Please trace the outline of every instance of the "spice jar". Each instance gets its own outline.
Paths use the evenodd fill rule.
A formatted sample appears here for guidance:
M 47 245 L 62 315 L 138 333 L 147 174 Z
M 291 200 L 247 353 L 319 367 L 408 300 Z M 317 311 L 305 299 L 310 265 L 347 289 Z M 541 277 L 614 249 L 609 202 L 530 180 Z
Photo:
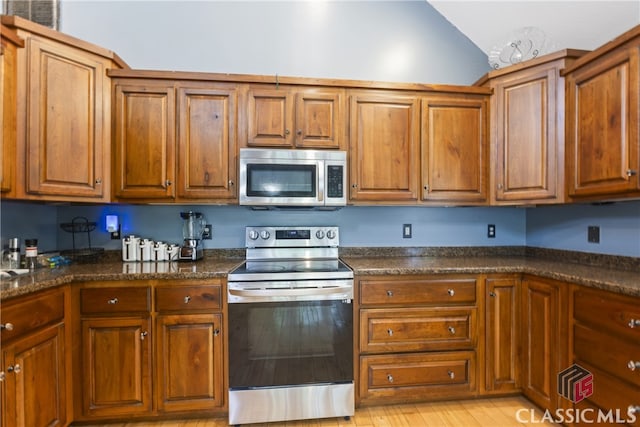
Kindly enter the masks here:
M 37 258 L 38 252 L 37 243 L 37 239 L 25 239 L 25 261 L 26 267 L 31 270 L 37 268 Z

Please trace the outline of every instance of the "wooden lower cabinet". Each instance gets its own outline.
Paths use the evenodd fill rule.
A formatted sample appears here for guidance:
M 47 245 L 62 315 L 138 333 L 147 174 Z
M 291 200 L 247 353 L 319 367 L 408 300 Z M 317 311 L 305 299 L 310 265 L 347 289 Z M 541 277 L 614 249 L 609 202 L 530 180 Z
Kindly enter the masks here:
M 91 318 L 82 320 L 83 363 L 83 414 L 87 416 L 110 417 L 139 414 L 147 414 L 151 412 L 151 342 L 149 317 L 117 318 Z
M 0 379 L 1 427 L 22 427 L 67 426 L 71 420 L 69 407 L 71 390 L 67 381 L 70 363 L 69 354 L 65 351 L 67 347 L 64 312 L 67 288 L 59 288 L 52 291 L 47 291 L 18 300 L 2 302 L 2 342 Z
M 470 397 L 477 395 L 477 384 L 476 351 L 478 339 L 478 329 L 476 297 L 479 293 L 480 282 L 476 276 L 462 275 L 429 275 L 411 276 L 400 275 L 396 276 L 363 276 L 356 279 L 359 306 L 358 327 L 358 402 L 364 404 Z
M 521 327 L 523 351 L 522 368 L 522 386 L 524 395 L 534 403 L 544 409 L 548 409 L 553 412 L 565 405 L 557 391 L 557 379 L 560 372 L 569 366 L 567 354 L 568 341 L 567 326 L 568 322 L 567 295 L 569 284 L 562 282 L 529 276 L 525 276 L 522 283 L 522 310 Z
M 521 388 L 521 374 L 520 315 L 520 276 L 497 276 L 495 277 L 487 277 L 485 281 L 485 314 L 484 341 L 485 349 L 483 394 L 498 394 L 519 392 Z
M 76 358 L 80 361 L 75 382 L 78 397 L 75 409 L 76 421 L 115 421 L 125 419 L 155 419 L 169 416 L 192 415 L 209 416 L 226 411 L 223 338 L 222 285 L 221 279 L 203 280 L 167 280 L 92 282 L 79 285 L 73 292 L 77 322 L 76 338 L 80 343 L 76 351 Z
M 591 374 L 591 388 L 579 387 L 580 393 L 574 395 L 575 404 L 574 408 L 583 410 L 591 409 L 593 415 L 576 424 L 588 424 L 600 412 L 606 416 L 622 418 L 630 425 L 640 426 L 640 412 L 628 415 L 628 408 L 633 407 L 640 411 L 640 299 L 636 297 L 622 296 L 611 292 L 572 286 L 573 313 L 570 331 L 572 345 L 571 350 L 571 361 L 587 371 L 583 376 Z

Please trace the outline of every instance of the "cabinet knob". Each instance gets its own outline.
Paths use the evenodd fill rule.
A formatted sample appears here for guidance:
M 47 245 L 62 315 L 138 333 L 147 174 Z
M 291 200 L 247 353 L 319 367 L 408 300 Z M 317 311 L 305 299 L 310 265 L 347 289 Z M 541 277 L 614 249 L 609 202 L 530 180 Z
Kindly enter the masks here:
M 451 335 L 455 335 L 456 333 L 456 329 L 454 327 L 450 326 L 448 327 L 448 331 L 449 331 Z
M 388 297 L 393 297 L 394 294 L 392 290 L 387 290 L 386 293 Z
M 109 304 L 113 305 L 118 304 L 119 301 L 117 297 L 107 300 L 107 304 Z
M 630 360 L 627 365 L 627 366 L 631 371 L 635 371 L 636 369 L 640 369 L 640 361 L 636 361 Z
M 388 330 L 387 328 L 387 332 L 389 336 L 393 336 L 393 330 L 389 328 Z
M 172 185 L 172 181 L 171 180 L 167 180 L 166 179 L 165 184 L 167 187 Z
M 218 336 L 220 334 L 220 330 L 219 329 L 215 329 L 213 333 L 214 336 Z
M 495 292 L 491 292 L 493 291 L 489 292 L 489 296 L 492 297 L 496 297 L 496 296 Z
M 289 135 L 290 134 L 290 130 L 288 129 L 285 130 L 285 135 Z
M 148 332 L 146 331 L 144 331 L 140 333 L 140 338 L 143 342 L 144 341 L 148 334 Z
M 638 319 L 631 319 L 628 324 L 629 327 L 631 328 L 640 327 L 640 320 Z
M 628 169 L 626 172 L 628 177 L 630 177 L 636 175 L 637 175 L 638 172 L 636 170 Z
M 100 185 L 102 184 L 102 180 L 100 179 L 96 179 L 95 182 L 95 184 Z
M 299 129 L 296 131 L 297 135 L 301 136 L 302 135 L 302 131 L 303 130 Z
M 630 414 L 636 414 L 640 413 L 640 405 L 629 405 L 627 413 Z
M 191 297 L 189 296 L 185 296 L 184 299 L 184 303 L 187 304 L 191 301 Z
M 429 186 L 427 185 L 426 185 L 423 187 L 425 191 L 428 191 L 429 190 Z
M 3 324 L 0 324 L 0 330 L 4 330 L 11 331 L 14 329 L 14 325 L 11 323 L 7 323 Z
M 7 368 L 7 372 L 21 373 L 21 366 L 18 364 L 14 364 L 16 365 L 11 365 Z
M 231 185 L 231 187 L 235 185 L 234 181 L 233 180 L 229 180 L 228 183 L 230 187 Z
M 497 186 L 498 190 L 502 190 L 503 186 L 502 184 L 498 184 Z
M 449 296 L 454 296 L 455 294 L 455 293 L 454 289 L 448 289 L 447 292 Z
M 352 188 L 354 188 L 354 189 L 358 187 L 357 183 L 353 183 L 355 184 L 352 184 Z
M 454 379 L 455 377 L 455 373 L 453 371 L 449 370 L 448 369 L 447 376 L 448 374 L 449 378 Z
M 393 383 L 394 381 L 394 379 L 392 375 L 388 374 L 387 377 L 387 379 L 389 383 Z

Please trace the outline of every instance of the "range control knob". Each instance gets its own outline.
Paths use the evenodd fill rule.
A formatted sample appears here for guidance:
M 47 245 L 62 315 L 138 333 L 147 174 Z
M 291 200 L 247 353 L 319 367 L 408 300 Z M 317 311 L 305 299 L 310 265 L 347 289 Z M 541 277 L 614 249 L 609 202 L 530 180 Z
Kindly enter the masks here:
M 269 231 L 265 230 L 264 230 L 260 232 L 260 237 L 264 240 L 265 240 L 269 239 L 270 235 Z
M 328 230 L 326 234 L 328 239 L 334 239 L 336 236 L 336 232 L 334 230 L 330 229 L 331 230 Z
M 325 235 L 325 232 L 322 230 L 318 230 L 316 233 L 316 237 L 319 239 L 323 239 Z
M 259 237 L 259 233 L 255 230 L 250 230 L 248 235 L 251 240 L 255 240 Z

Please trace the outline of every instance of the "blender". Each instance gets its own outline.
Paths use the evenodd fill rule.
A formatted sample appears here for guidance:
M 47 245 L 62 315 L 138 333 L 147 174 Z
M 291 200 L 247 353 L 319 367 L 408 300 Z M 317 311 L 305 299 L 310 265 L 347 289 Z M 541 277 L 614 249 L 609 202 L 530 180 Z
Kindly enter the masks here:
M 181 246 L 178 259 L 184 261 L 193 261 L 201 259 L 203 256 L 203 249 L 201 246 L 201 241 L 206 225 L 202 213 L 198 212 L 189 211 L 187 212 L 181 212 L 180 215 L 183 220 L 183 245 Z

